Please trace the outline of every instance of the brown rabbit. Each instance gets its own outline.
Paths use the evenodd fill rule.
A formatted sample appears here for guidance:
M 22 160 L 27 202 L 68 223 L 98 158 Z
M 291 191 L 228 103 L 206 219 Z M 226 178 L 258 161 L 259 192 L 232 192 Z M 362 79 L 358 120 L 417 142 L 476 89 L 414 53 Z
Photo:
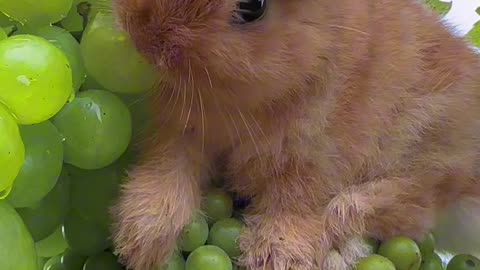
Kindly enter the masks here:
M 130 34 L 137 49 L 154 64 L 164 78 L 150 99 L 156 125 L 143 146 L 141 162 L 129 173 L 129 179 L 113 212 L 115 217 L 114 238 L 115 247 L 126 264 L 134 270 L 147 270 L 166 261 L 174 250 L 178 235 L 201 205 L 203 189 L 214 174 L 225 174 L 229 189 L 253 200 L 245 215 L 247 228 L 238 240 L 243 254 L 238 261 L 249 269 L 287 270 L 348 269 L 366 253 L 361 237 L 370 236 L 382 239 L 396 235 L 403 235 L 419 240 L 433 228 L 439 211 L 466 198 L 480 196 L 480 185 L 475 167 L 480 159 L 480 67 L 478 58 L 465 42 L 455 37 L 417 0 L 113 0 L 119 25 Z

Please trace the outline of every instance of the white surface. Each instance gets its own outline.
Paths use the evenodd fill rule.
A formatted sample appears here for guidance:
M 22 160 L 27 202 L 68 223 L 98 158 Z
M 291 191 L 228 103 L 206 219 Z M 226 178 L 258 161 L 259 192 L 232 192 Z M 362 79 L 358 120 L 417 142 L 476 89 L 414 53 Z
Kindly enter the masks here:
M 476 9 L 480 7 L 480 0 L 439 0 L 445 2 L 451 2 L 452 6 L 449 12 L 445 15 L 444 19 L 451 25 L 454 25 L 458 31 L 457 35 L 458 34 L 463 36 L 467 34 L 473 27 L 476 22 L 480 21 L 480 15 L 476 13 Z

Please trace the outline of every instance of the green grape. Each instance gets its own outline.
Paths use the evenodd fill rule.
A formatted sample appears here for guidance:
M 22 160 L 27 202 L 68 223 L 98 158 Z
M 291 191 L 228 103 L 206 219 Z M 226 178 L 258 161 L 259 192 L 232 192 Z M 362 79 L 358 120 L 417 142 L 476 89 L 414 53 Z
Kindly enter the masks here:
M 12 20 L 12 19 L 7 16 L 2 12 L 0 10 L 0 27 L 7 27 L 12 25 L 16 23 Z
M 6 31 L 2 28 L 0 28 L 0 41 L 8 38 Z
M 394 237 L 382 243 L 379 247 L 378 254 L 387 258 L 394 263 L 397 270 L 418 270 L 420 266 L 421 262 L 421 255 L 420 250 L 417 244 L 412 239 L 405 237 L 398 236 L 400 237 Z
M 205 245 L 198 248 L 191 253 L 189 255 L 186 261 L 185 270 L 203 270 L 207 269 L 212 270 L 232 270 L 233 266 L 231 261 L 227 254 L 219 247 L 209 245 Z
M 382 256 L 375 254 L 373 254 L 360 260 L 356 265 L 355 270 L 396 270 L 396 269 L 393 263 L 388 259 Z
M 425 258 L 429 256 L 434 253 L 435 245 L 435 239 L 432 233 L 428 233 L 424 238 L 418 245 L 421 252 L 422 257 Z
M 480 260 L 476 257 L 471 255 L 465 254 L 457 254 L 449 261 L 447 265 L 446 270 L 479 270 L 480 268 Z
M 72 166 L 68 166 L 68 170 L 70 174 L 71 182 L 71 208 L 84 217 L 99 223 L 106 227 L 111 224 L 109 209 L 119 193 L 120 183 L 123 176 L 119 168 L 117 162 L 105 168 L 95 170 L 83 170 Z
M 157 267 L 153 270 L 184 270 L 185 268 L 185 259 L 177 252 L 175 252 L 171 257 L 169 261 L 162 266 Z
M 205 212 L 207 216 L 207 220 L 210 225 L 221 219 L 231 217 L 233 213 L 233 201 L 231 197 L 227 193 L 221 189 L 217 188 L 212 188 L 207 192 L 203 207 Z
M 28 26 L 19 26 L 14 35 L 32 35 L 44 38 L 61 50 L 66 56 L 71 68 L 73 88 L 76 93 L 87 77 L 83 61 L 82 55 L 80 51 L 80 45 L 73 35 L 64 29 L 56 26 L 51 25 L 51 26 L 36 27 Z
M 116 256 L 109 252 L 102 252 L 102 253 L 89 257 L 85 262 L 83 270 L 123 270 L 124 268 L 118 261 L 117 257 Z
M 466 37 L 467 39 L 473 46 L 480 47 L 480 22 L 477 22 L 472 29 L 467 35 Z
M 62 27 L 70 32 L 81 32 L 85 29 L 83 27 L 84 21 L 83 17 L 78 13 L 78 5 L 81 3 L 88 3 L 87 1 L 83 0 L 73 0 L 72 6 L 71 7 L 67 15 L 64 19 L 62 19 L 60 23 Z
M 119 96 L 124 102 L 128 107 L 132 116 L 132 140 L 138 139 L 145 135 L 145 134 L 152 124 L 152 118 L 149 111 L 149 107 L 147 103 L 148 96 L 143 95 L 121 94 Z
M 62 170 L 56 184 L 50 192 L 38 203 L 32 206 L 24 208 L 18 208 L 17 211 L 24 221 L 32 236 L 35 241 L 41 240 L 47 237 L 54 232 L 63 221 L 69 207 L 69 188 L 70 180 L 65 170 Z
M 9 25 L 11 26 L 2 27 L 0 28 L 4 31 L 7 36 L 7 38 L 15 31 L 16 27 L 15 25 Z
M 43 270 L 68 270 L 63 267 L 60 262 L 60 258 L 57 254 L 57 256 L 52 257 L 49 259 L 48 259 L 43 268 Z
M 140 93 L 150 90 L 154 85 L 156 74 L 154 70 L 135 49 L 131 41 L 125 33 L 116 29 L 113 22 L 113 15 L 109 13 L 98 12 L 89 24 L 84 32 L 81 44 L 82 53 L 87 71 L 97 81 L 107 89 L 111 91 L 123 93 Z
M 38 29 L 43 27 L 44 26 L 26 25 L 17 24 L 19 25 L 15 25 L 15 28 L 13 32 L 13 35 L 32 35 L 36 36 L 34 34 Z
M 445 15 L 450 9 L 452 4 L 438 0 L 424 0 L 428 7 L 440 15 Z
M 83 270 L 83 267 L 87 257 L 76 253 L 69 248 L 67 248 L 60 258 L 61 263 L 64 267 L 67 270 Z
M 2 199 L 9 195 L 10 192 L 15 179 L 20 171 L 25 159 L 25 148 L 20 133 L 19 128 L 12 115 L 8 112 L 4 106 L 0 103 L 0 141 L 2 142 L 0 145 L 0 168 L 2 168 L 0 171 L 0 199 Z
M 18 0 L 14 1 L 10 0 L 0 0 L 0 10 L 8 16 L 24 24 L 35 25 L 48 25 L 59 21 L 64 18 L 70 9 L 73 0 Z
M 237 258 L 240 254 L 240 250 L 237 241 L 240 234 L 244 227 L 244 225 L 239 221 L 235 219 L 231 218 L 226 218 L 218 221 L 211 227 L 207 243 L 211 245 L 217 246 L 223 249 L 231 258 Z
M 112 0 L 89 0 L 89 1 L 91 4 L 89 14 L 90 19 L 91 19 L 99 12 L 112 14 L 113 9 L 112 8 Z
M 63 228 L 63 234 L 66 241 L 71 250 L 79 254 L 86 256 L 94 255 L 106 249 L 109 245 L 109 228 L 97 223 L 82 216 L 73 209 L 68 214 L 65 220 Z
M 38 256 L 37 257 L 37 269 L 41 270 L 45 267 L 44 266 L 48 260 L 50 258 L 46 258 Z
M 67 247 L 67 245 L 63 237 L 62 232 L 62 226 L 59 226 L 51 235 L 46 238 L 35 243 L 36 250 L 39 257 L 43 257 L 47 258 L 59 255 L 65 251 Z
M 48 120 L 60 110 L 73 94 L 72 81 L 72 73 L 68 60 L 62 51 L 43 38 L 31 35 L 16 35 L 0 42 L 0 80 L 2 83 L 2 91 L 0 91 L 0 101 L 7 105 L 16 117 L 19 124 L 33 124 L 42 122 Z M 24 2 L 22 1 L 12 1 L 15 2 Z
M 179 237 L 179 248 L 183 251 L 190 252 L 201 246 L 205 244 L 208 238 L 209 230 L 208 225 L 204 217 L 200 215 L 195 215 L 191 223 L 186 225 L 183 229 Z
M 72 73 L 72 79 L 73 87 L 74 91 L 78 91 L 85 80 L 86 76 L 86 72 L 83 61 L 82 54 L 81 56 L 80 46 L 76 39 L 66 30 L 56 26 L 47 26 L 35 30 L 31 34 L 44 38 L 52 44 L 61 50 L 65 55 L 70 65 Z
M 422 259 L 422 262 L 419 270 L 443 270 L 443 266 L 441 258 L 435 253 L 433 251 L 432 253 Z
M 92 89 L 104 89 L 104 87 L 97 82 L 92 76 L 87 73 L 87 76 L 84 83 L 82 85 L 80 89 L 80 91 L 86 91 Z
M 49 193 L 55 185 L 62 169 L 63 163 L 63 149 L 62 138 L 53 124 L 49 120 L 38 124 L 24 126 L 20 126 L 20 133 L 25 146 L 25 161 L 13 185 L 11 193 L 7 198 L 8 202 L 13 206 L 17 208 L 22 207 L 27 207 L 39 201 Z
M 31 236 L 19 215 L 17 213 L 9 204 L 4 201 L 0 200 L 0 265 L 0 269 L 5 270 L 9 269 L 16 270 L 37 270 L 37 258 L 34 243 Z
M 111 0 L 74 0 L 72 7 L 66 17 L 61 22 L 62 27 L 66 29 L 71 32 L 82 32 L 84 29 L 84 24 L 90 19 L 94 17 L 98 11 L 107 12 L 112 12 L 112 5 Z
M 131 137 L 131 116 L 129 111 L 125 104 L 116 96 L 108 91 L 98 90 L 81 91 L 74 100 L 65 106 L 52 120 L 54 124 L 65 137 L 65 142 L 64 161 L 70 164 L 83 169 L 97 169 L 102 168 L 111 164 L 123 154 L 129 145 Z

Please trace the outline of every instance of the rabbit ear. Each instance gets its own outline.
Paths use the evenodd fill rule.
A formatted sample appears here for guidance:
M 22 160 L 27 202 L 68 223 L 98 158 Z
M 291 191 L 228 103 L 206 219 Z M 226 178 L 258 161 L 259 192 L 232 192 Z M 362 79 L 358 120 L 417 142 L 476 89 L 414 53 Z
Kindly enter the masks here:
M 480 199 L 476 198 L 467 198 L 444 210 L 440 213 L 438 219 L 434 232 L 436 240 L 436 247 L 438 251 L 442 251 L 453 254 L 460 254 L 465 253 L 480 256 L 480 234 Z

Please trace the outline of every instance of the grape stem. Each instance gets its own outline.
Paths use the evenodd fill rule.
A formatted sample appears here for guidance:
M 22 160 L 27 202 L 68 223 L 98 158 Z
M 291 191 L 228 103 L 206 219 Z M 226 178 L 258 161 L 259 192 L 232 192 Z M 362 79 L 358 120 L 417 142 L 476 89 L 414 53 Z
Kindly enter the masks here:
M 87 2 L 82 2 L 77 5 L 77 13 L 82 17 L 83 21 L 82 25 L 84 29 L 85 29 L 88 23 L 88 16 L 91 10 L 91 4 Z
M 8 37 L 9 37 L 17 31 L 18 31 L 18 28 L 16 24 L 15 24 L 8 26 L 3 28 L 3 29 Z

